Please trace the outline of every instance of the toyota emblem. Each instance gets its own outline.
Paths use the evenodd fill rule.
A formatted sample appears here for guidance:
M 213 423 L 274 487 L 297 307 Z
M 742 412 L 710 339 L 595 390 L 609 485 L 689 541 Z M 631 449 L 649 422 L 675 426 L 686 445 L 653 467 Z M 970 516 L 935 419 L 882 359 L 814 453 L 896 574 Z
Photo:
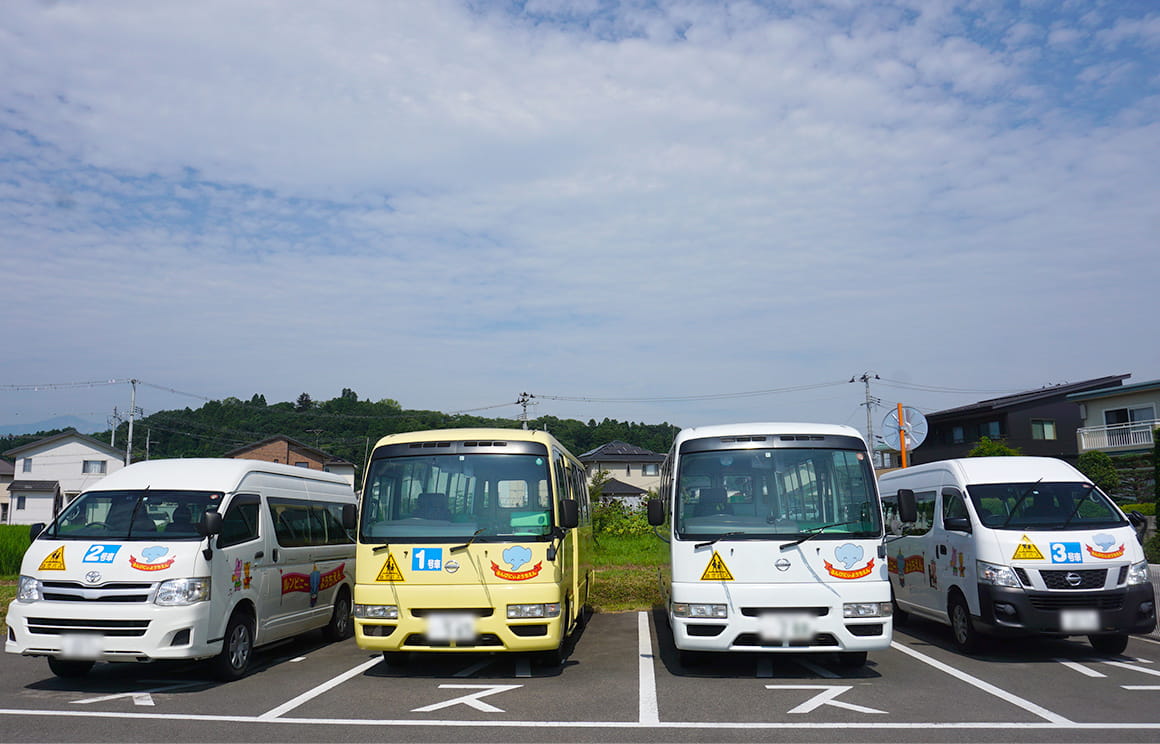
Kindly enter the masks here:
M 101 572 L 93 570 L 86 573 L 84 576 L 85 581 L 90 584 L 95 584 L 100 582 L 102 578 Z
M 1082 577 L 1078 574 L 1074 572 L 1070 572 L 1065 575 L 1065 579 L 1069 586 L 1073 587 L 1077 587 L 1081 585 L 1082 581 Z

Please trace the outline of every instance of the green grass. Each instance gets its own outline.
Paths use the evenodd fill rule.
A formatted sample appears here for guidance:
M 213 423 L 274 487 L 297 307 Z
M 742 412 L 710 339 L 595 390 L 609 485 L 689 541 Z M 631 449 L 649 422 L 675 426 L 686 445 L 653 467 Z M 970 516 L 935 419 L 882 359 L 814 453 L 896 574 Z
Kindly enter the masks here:
M 594 559 L 596 576 L 589 602 L 595 611 L 608 612 L 647 610 L 662 602 L 661 584 L 668 581 L 669 546 L 653 535 L 614 536 L 605 534 L 599 537 Z

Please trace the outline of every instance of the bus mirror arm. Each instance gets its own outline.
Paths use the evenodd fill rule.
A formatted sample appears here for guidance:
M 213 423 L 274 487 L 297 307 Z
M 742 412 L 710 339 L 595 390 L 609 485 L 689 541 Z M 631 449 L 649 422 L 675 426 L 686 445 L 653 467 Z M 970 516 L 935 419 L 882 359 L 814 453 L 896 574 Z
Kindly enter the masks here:
M 557 555 L 560 543 L 567 533 L 563 528 L 557 526 L 553 528 L 550 534 L 551 541 L 546 552 L 546 557 L 548 561 L 554 561 Z
M 206 546 L 202 552 L 206 561 L 211 561 L 213 556 L 212 541 L 213 536 L 220 534 L 223 524 L 223 518 L 220 512 L 215 510 L 204 512 L 200 520 L 197 525 L 197 531 L 206 541 Z

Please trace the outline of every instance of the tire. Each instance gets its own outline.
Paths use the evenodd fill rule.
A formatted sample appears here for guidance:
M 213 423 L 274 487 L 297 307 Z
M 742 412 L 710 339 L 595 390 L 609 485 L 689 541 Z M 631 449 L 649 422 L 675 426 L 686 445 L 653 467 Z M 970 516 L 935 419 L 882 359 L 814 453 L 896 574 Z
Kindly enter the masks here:
M 48 657 L 48 663 L 49 667 L 53 674 L 58 677 L 68 679 L 76 679 L 86 677 L 94 665 L 94 661 L 68 660 L 62 660 L 55 657 Z
M 847 668 L 859 668 L 864 667 L 868 659 L 868 652 L 838 652 L 838 661 L 841 666 Z
M 957 650 L 964 654 L 971 655 L 978 650 L 980 643 L 980 636 L 974 627 L 970 612 L 965 600 L 959 594 L 955 593 L 950 596 L 948 603 L 948 613 L 950 620 L 952 641 Z
M 249 669 L 254 650 L 254 619 L 247 613 L 236 609 L 227 624 L 222 651 L 211 662 L 212 671 L 216 678 L 223 681 L 232 681 L 243 677 Z
M 1128 634 L 1109 634 L 1105 635 L 1089 635 L 1088 640 L 1094 650 L 1101 654 L 1114 656 L 1122 654 L 1126 649 L 1129 638 Z
M 353 634 L 352 604 L 349 592 L 343 589 L 336 599 L 331 618 L 328 623 L 323 629 L 323 634 L 325 639 L 332 642 L 338 642 L 350 638 Z
M 534 659 L 539 666 L 546 668 L 558 668 L 564 663 L 566 656 L 562 641 L 559 647 L 551 650 L 536 652 Z

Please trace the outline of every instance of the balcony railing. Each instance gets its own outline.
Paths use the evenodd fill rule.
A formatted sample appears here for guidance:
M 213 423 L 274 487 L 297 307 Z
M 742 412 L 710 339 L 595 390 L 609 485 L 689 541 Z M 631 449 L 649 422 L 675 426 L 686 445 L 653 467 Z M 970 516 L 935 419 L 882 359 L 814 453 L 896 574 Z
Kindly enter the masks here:
M 1077 430 L 1079 451 L 1136 449 L 1153 447 L 1153 430 L 1160 427 L 1160 420 L 1151 420 L 1097 427 L 1084 427 Z

